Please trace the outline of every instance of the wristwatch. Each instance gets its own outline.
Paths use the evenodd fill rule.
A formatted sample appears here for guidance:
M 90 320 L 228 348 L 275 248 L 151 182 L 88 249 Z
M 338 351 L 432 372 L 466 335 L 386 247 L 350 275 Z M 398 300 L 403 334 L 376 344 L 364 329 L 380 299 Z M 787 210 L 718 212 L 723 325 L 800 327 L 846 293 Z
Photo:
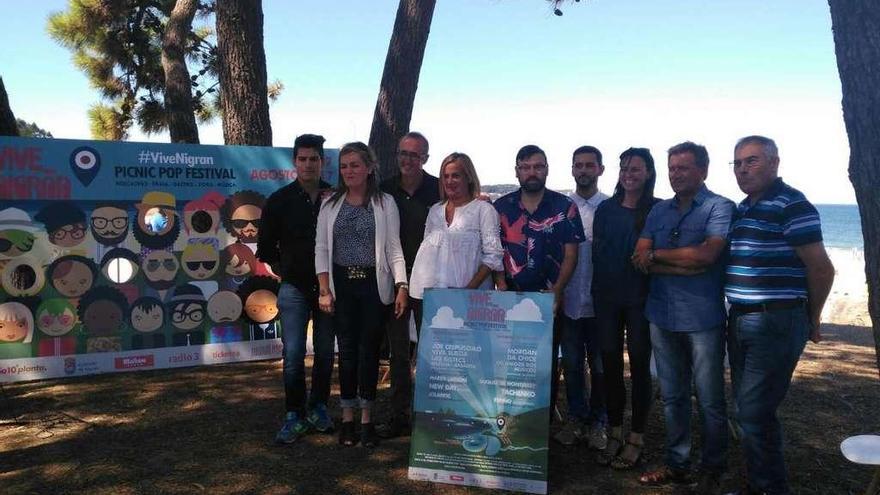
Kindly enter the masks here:
M 399 290 L 400 289 L 404 289 L 408 291 L 409 288 L 408 283 L 404 282 L 400 282 L 395 284 L 395 288 Z

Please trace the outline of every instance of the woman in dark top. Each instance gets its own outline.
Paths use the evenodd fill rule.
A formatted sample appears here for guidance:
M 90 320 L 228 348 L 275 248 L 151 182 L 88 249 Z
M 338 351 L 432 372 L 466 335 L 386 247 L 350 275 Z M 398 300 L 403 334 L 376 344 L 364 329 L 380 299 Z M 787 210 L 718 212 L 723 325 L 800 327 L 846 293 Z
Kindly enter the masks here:
M 651 347 L 649 325 L 644 315 L 645 303 L 648 291 L 648 277 L 634 268 L 630 259 L 649 211 L 658 200 L 653 195 L 656 176 L 653 158 L 647 148 L 629 148 L 621 154 L 619 180 L 613 196 L 600 204 L 596 212 L 593 227 L 593 263 L 594 269 L 592 289 L 598 326 L 602 343 L 601 348 L 606 384 L 606 400 L 610 431 L 606 448 L 597 454 L 597 463 L 620 469 L 631 468 L 640 461 L 643 446 L 643 434 L 652 396 L 652 382 L 650 372 Z M 624 336 L 626 340 L 632 383 L 632 422 L 630 432 L 624 443 L 622 429 L 626 392 L 623 370 Z

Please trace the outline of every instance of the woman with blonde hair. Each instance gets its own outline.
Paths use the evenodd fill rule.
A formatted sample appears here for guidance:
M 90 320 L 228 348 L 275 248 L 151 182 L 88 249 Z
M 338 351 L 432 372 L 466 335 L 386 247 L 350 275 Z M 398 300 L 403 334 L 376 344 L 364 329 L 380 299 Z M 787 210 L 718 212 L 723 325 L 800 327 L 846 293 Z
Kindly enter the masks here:
M 337 335 L 339 351 L 339 373 L 341 404 L 343 415 L 338 443 L 351 447 L 358 443 L 354 422 L 354 407 L 359 406 L 361 410 L 361 428 L 360 441 L 364 447 L 374 447 L 379 442 L 371 417 L 371 407 L 376 395 L 379 349 L 384 334 L 385 306 L 393 303 L 395 317 L 400 317 L 405 311 L 408 299 L 405 262 L 399 238 L 399 213 L 393 198 L 379 190 L 378 165 L 374 154 L 366 144 L 355 142 L 344 145 L 339 153 L 340 184 L 336 191 L 322 204 L 317 220 L 315 266 L 319 284 L 319 309 L 334 314 L 333 324 Z
M 424 290 L 430 288 L 441 288 L 492 289 L 492 273 L 503 273 L 502 257 L 503 250 L 499 237 L 499 216 L 490 202 L 480 200 L 480 183 L 471 159 L 466 154 L 455 152 L 443 159 L 440 171 L 440 201 L 429 210 L 424 237 L 415 260 L 410 281 L 410 296 L 418 300 L 422 299 Z

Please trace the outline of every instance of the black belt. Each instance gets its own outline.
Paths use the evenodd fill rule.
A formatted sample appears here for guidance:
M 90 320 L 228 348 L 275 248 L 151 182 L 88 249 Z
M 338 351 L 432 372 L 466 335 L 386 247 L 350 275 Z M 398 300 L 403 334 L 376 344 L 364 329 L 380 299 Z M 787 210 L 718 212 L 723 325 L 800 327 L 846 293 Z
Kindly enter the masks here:
M 799 308 L 806 308 L 806 299 L 798 298 L 800 299 L 788 300 L 770 301 L 765 303 L 745 304 L 741 304 L 735 303 L 731 304 L 731 312 L 739 314 L 744 314 L 765 312 L 779 310 L 783 310 Z
M 349 280 L 364 280 L 375 276 L 376 266 L 350 266 L 334 265 L 334 269 L 335 273 L 338 273 L 343 277 Z

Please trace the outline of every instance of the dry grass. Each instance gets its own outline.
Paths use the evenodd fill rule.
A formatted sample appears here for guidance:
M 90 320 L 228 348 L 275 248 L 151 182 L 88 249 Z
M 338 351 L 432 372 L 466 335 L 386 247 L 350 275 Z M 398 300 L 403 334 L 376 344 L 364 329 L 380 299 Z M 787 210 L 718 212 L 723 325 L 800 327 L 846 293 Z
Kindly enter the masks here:
M 385 442 L 371 454 L 362 449 L 340 449 L 333 436 L 310 435 L 301 444 L 279 447 L 271 443 L 283 409 L 279 361 L 121 374 L 78 379 L 6 385 L 0 410 L 0 492 L 13 494 L 60 493 L 119 494 L 185 493 L 342 494 L 489 493 L 483 490 L 409 481 L 406 476 L 408 445 L 406 438 Z M 880 433 L 880 393 L 869 328 L 834 326 L 826 328 L 827 341 L 819 346 L 809 345 L 797 370 L 793 386 L 780 413 L 785 429 L 791 482 L 796 494 L 860 494 L 870 478 L 870 469 L 848 463 L 838 451 L 841 439 L 857 433 Z M 551 451 L 551 494 L 621 494 L 676 493 L 670 489 L 646 489 L 637 485 L 635 472 L 617 472 L 596 466 L 585 447 L 554 447 Z M 655 404 L 650 419 L 646 453 L 649 465 L 660 463 L 663 427 L 659 404 Z M 738 445 L 733 443 L 725 489 L 739 486 L 742 464 Z M 384 413 L 388 390 L 380 390 L 379 414 Z M 330 410 L 337 413 L 335 398 Z

